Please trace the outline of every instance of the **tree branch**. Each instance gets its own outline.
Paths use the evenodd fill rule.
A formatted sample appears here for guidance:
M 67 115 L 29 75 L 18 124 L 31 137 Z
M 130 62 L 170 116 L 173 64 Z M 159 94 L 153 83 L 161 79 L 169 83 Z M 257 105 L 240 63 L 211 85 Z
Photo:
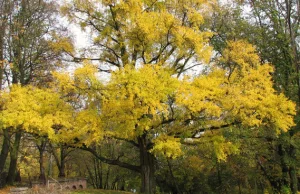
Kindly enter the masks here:
M 92 154 L 98 159 L 105 163 L 112 165 L 114 165 L 131 170 L 136 172 L 141 173 L 141 171 L 140 166 L 137 166 L 133 165 L 123 162 L 122 162 L 117 159 L 113 160 L 114 159 L 108 159 L 100 155 L 98 155 L 98 154 L 94 149 L 90 148 L 85 145 L 83 145 L 84 146 L 80 147 L 80 149 L 90 152 Z
M 241 123 L 236 121 L 231 123 L 220 125 L 222 126 L 213 126 L 201 128 L 193 132 L 195 133 L 192 134 L 192 138 L 196 138 L 197 134 L 204 131 L 209 130 L 216 130 L 225 128 L 236 125 L 240 124 Z

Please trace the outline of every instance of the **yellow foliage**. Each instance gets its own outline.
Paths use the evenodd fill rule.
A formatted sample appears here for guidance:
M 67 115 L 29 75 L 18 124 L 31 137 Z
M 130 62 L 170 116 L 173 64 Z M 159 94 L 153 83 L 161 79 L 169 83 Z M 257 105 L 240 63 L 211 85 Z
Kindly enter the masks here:
M 73 114 L 74 125 L 71 127 L 60 131 L 61 140 L 64 142 L 68 142 L 88 145 L 93 142 L 99 141 L 103 136 L 102 126 L 99 107 L 101 98 L 101 93 L 104 86 L 97 77 L 97 68 L 93 65 L 87 62 L 84 62 L 83 67 L 77 68 L 72 76 L 67 73 L 63 73 L 55 72 L 53 74 L 55 80 L 52 87 L 56 88 L 57 92 L 61 95 L 64 100 L 77 109 Z M 73 141 L 76 139 L 76 142 Z
M 27 132 L 42 135 L 47 135 L 50 139 L 57 140 L 58 137 L 54 135 L 59 131 L 53 126 L 60 126 L 61 129 L 66 128 L 70 128 L 73 126 L 72 119 L 72 108 L 68 105 L 60 98 L 59 94 L 54 92 L 49 89 L 40 89 L 29 86 L 23 87 L 19 85 L 13 85 L 9 91 L 2 93 L 2 97 L 1 99 L 4 105 L 0 115 L 1 126 L 4 128 L 9 127 L 17 128 L 25 130 Z
M 111 81 L 108 85 L 103 101 L 102 110 L 103 115 L 109 126 L 115 130 L 117 135 L 131 139 L 140 135 L 145 131 L 149 130 L 154 124 L 161 121 L 163 115 L 168 115 L 168 108 L 165 103 L 168 99 L 168 95 L 173 95 L 177 87 L 178 80 L 172 78 L 169 71 L 163 69 L 162 67 L 150 65 L 146 65 L 138 70 L 128 67 L 113 74 Z
M 281 130 L 285 131 L 294 126 L 293 117 L 295 114 L 295 104 L 287 99 L 283 94 L 277 94 L 273 87 L 271 73 L 274 69 L 268 64 L 261 65 L 258 57 L 252 45 L 242 41 L 228 43 L 230 48 L 225 51 L 221 60 L 226 70 L 215 67 L 208 74 L 199 76 L 193 80 L 185 80 L 182 84 L 177 97 L 177 102 L 185 107 L 194 115 L 203 117 L 204 125 L 220 126 L 227 123 L 239 123 L 249 127 L 269 126 L 273 127 L 279 132 Z
M 116 62 L 121 63 L 121 66 L 129 65 L 137 65 L 136 57 L 141 58 L 143 64 L 153 62 L 153 58 L 157 57 L 156 61 L 164 62 L 173 57 L 188 57 L 193 50 L 200 61 L 208 62 L 212 50 L 208 43 L 212 33 L 200 30 L 200 26 L 204 23 L 202 13 L 209 11 L 213 1 L 197 0 L 184 1 L 180 0 L 155 1 L 151 0 L 134 0 L 120 1 L 108 0 L 100 2 L 93 0 L 86 1 L 78 0 L 73 0 L 72 2 L 63 6 L 62 13 L 67 16 L 71 20 L 77 20 L 76 10 L 82 10 L 86 15 L 86 20 L 77 22 L 84 27 L 92 24 L 92 28 L 96 27 L 97 35 L 94 39 L 95 43 L 104 47 L 103 58 Z M 120 62 L 116 57 L 117 54 L 122 61 Z M 173 47 L 174 51 L 170 52 Z M 112 53 L 111 49 L 115 50 Z
M 89 97 L 89 99 L 94 99 L 98 94 L 99 90 L 101 90 L 103 84 L 98 79 L 96 74 L 98 70 L 95 66 L 87 62 L 84 62 L 83 66 L 79 68 L 77 68 L 72 77 L 69 73 L 55 72 L 52 73 L 55 79 L 52 85 L 54 85 L 51 87 L 57 88 L 57 89 L 63 96 L 68 98 L 68 101 L 74 101 L 79 100 L 78 98 L 78 94 Z
M 154 142 L 154 146 L 151 151 L 153 153 L 156 155 L 163 155 L 164 157 L 173 159 L 178 157 L 182 155 L 181 146 L 181 145 L 178 138 L 176 138 L 164 135 L 160 135 L 162 136 L 158 136 L 153 142 Z
M 38 158 L 33 157 L 33 154 L 27 153 L 25 151 L 26 155 L 22 156 L 20 162 L 18 164 L 18 169 L 20 170 L 20 174 L 21 174 L 23 178 L 28 178 L 28 179 L 39 175 L 39 163 L 37 159 Z
M 2 94 L 3 111 L 1 112 L 0 119 L 2 127 L 9 127 L 20 128 L 28 132 L 49 136 L 50 139 L 87 145 L 99 141 L 105 136 L 109 136 L 135 140 L 145 134 L 153 144 L 152 152 L 157 155 L 162 155 L 168 158 L 176 158 L 182 154 L 180 143 L 174 134 L 192 134 L 200 128 L 219 127 L 223 125 L 238 124 L 254 130 L 260 130 L 267 126 L 279 132 L 286 131 L 294 125 L 293 118 L 295 114 L 295 104 L 287 99 L 284 95 L 276 93 L 272 86 L 272 78 L 270 74 L 273 70 L 272 66 L 268 64 L 261 64 L 253 46 L 243 41 L 228 42 L 228 47 L 224 52 L 219 65 L 211 66 L 207 73 L 191 79 L 186 78 L 182 80 L 173 76 L 174 68 L 169 68 L 167 63 L 141 65 L 139 68 L 127 64 L 112 74 L 111 78 L 107 84 L 101 83 L 97 76 L 97 68 L 93 65 L 86 62 L 72 74 L 54 72 L 55 81 L 52 85 L 53 89 L 41 89 L 30 87 L 12 86 L 11 90 Z M 203 54 L 204 44 L 197 45 L 198 41 L 202 42 L 210 35 L 203 33 L 197 34 L 196 30 L 179 25 L 177 19 L 164 9 L 159 6 L 160 12 L 141 12 L 143 3 L 151 3 L 151 1 L 120 1 L 121 9 L 129 15 L 128 26 L 135 26 L 127 32 L 130 36 L 136 33 L 143 36 L 142 41 L 147 40 L 143 46 L 152 45 L 160 38 L 160 34 L 152 34 L 151 28 L 159 27 L 162 34 L 177 30 L 177 34 L 172 36 L 174 43 L 183 50 L 193 47 L 199 56 Z M 226 160 L 227 155 L 238 153 L 237 147 L 228 142 L 221 136 L 213 136 L 212 140 L 216 157 L 220 160 Z M 186 125 L 189 120 L 195 121 Z M 203 1 L 188 1 L 194 3 Z M 136 13 L 134 17 L 129 14 Z M 135 46 L 140 44 L 134 42 Z
M 97 142 L 102 139 L 102 138 L 104 134 L 102 128 L 102 121 L 100 118 L 98 111 L 94 109 L 86 109 L 88 110 L 83 110 L 79 112 L 76 116 L 75 121 L 76 125 L 74 125 L 74 128 L 70 131 L 73 137 L 72 139 L 78 138 L 79 143 L 83 143 L 88 146 L 90 143 Z
M 268 64 L 260 64 L 259 56 L 255 53 L 255 49 L 248 43 L 241 41 L 229 42 L 229 48 L 224 52 L 224 56 L 221 60 L 230 65 L 234 64 L 237 67 L 235 71 L 232 71 L 228 77 L 229 81 L 226 98 L 229 100 L 232 99 L 230 103 L 224 104 L 228 110 L 231 110 L 232 117 L 238 117 L 245 124 L 251 126 L 257 126 L 271 123 L 275 128 L 286 131 L 291 127 L 294 126 L 293 115 L 295 115 L 295 104 L 287 99 L 283 94 L 277 94 L 273 87 L 272 77 L 273 67 Z
M 237 67 L 239 72 L 245 72 L 249 71 L 250 68 L 257 68 L 260 64 L 260 59 L 256 52 L 255 48 L 250 44 L 242 40 L 238 40 L 240 41 L 229 41 L 227 44 L 227 48 L 224 50 L 223 55 L 220 60 L 223 62 L 227 63 L 229 62 L 233 64 L 229 64 L 236 67 L 230 67 L 233 68 Z
M 54 34 L 53 35 L 54 40 L 50 41 L 49 42 L 50 47 L 52 48 L 54 52 L 59 53 L 65 52 L 69 54 L 74 55 L 74 45 L 72 44 L 72 40 L 68 37 L 58 37 L 58 35 Z
M 228 155 L 234 154 L 238 154 L 239 152 L 238 147 L 237 145 L 233 145 L 231 142 L 227 142 L 223 136 L 215 135 L 217 136 L 213 136 L 211 140 L 213 143 L 214 152 L 218 161 L 226 161 Z

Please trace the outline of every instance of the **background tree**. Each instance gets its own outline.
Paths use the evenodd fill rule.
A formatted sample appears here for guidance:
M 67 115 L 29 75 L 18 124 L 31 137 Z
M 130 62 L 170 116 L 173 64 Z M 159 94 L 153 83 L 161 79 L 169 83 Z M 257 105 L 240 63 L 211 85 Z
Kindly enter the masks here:
M 230 3 L 220 8 L 214 16 L 213 22 L 209 22 L 217 34 L 213 39 L 213 45 L 217 48 L 223 49 L 225 41 L 239 38 L 243 38 L 255 45 L 263 61 L 272 63 L 275 67 L 273 78 L 275 82 L 274 86 L 278 91 L 283 92 L 290 98 L 294 100 L 298 103 L 299 101 L 298 73 L 299 55 L 299 45 L 297 42 L 299 35 L 299 1 L 230 1 Z M 296 173 L 297 159 L 297 146 L 299 143 L 296 139 L 299 127 L 295 127 L 287 133 L 283 133 L 279 138 L 274 140 L 275 143 L 273 149 L 277 150 L 269 160 L 272 165 L 279 157 L 281 162 L 282 176 L 275 185 L 271 184 L 278 190 L 282 188 L 291 189 L 293 193 L 297 193 L 297 177 Z
M 57 37 L 53 35 L 62 33 L 55 24 L 54 21 L 56 20 L 57 10 L 57 6 L 54 2 L 34 0 L 24 1 L 26 0 L 13 1 L 9 0 L 1 1 L 1 51 L 1 88 L 3 84 L 10 86 L 11 83 L 24 85 L 33 84 L 37 85 L 43 83 L 49 82 L 51 79 L 50 70 L 56 68 L 56 62 L 59 58 L 61 51 L 57 50 Z M 22 135 L 20 130 L 7 128 L 8 129 L 3 129 L 3 144 L 1 154 L 0 172 L 4 171 L 4 167 L 8 153 L 9 147 L 9 141 L 13 140 L 13 145 L 10 150 L 10 165 L 7 179 L 8 183 L 12 184 L 16 170 L 16 166 L 18 157 L 18 151 Z

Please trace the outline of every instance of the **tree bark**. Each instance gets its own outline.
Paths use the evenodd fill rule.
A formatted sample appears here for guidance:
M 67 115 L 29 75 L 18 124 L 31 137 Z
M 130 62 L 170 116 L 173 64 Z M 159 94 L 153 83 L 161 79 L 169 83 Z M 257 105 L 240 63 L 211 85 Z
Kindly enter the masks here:
M 61 152 L 60 157 L 60 165 L 58 166 L 59 168 L 59 173 L 58 177 L 62 178 L 66 176 L 65 171 L 65 152 L 66 150 L 64 146 L 61 146 L 60 151 Z
M 298 180 L 296 166 L 293 162 L 290 166 L 289 170 L 290 182 L 290 186 L 292 193 L 293 194 L 297 194 L 298 192 Z M 292 145 L 290 145 L 290 148 L 289 153 L 291 157 L 296 158 L 296 148 Z
M 44 164 L 44 154 L 46 145 L 46 141 L 44 140 L 43 139 L 40 145 L 37 144 L 37 145 L 39 152 L 39 162 L 40 172 L 39 179 L 45 186 L 46 182 L 46 178 Z
M 10 164 L 7 179 L 7 184 L 12 185 L 14 182 L 16 176 L 17 168 L 18 153 L 20 145 L 20 144 L 22 133 L 20 130 L 18 130 L 15 135 L 15 140 L 12 148 L 10 152 Z
M 297 194 L 298 192 L 298 183 L 297 172 L 295 167 L 294 165 L 290 167 L 289 172 L 291 180 L 291 187 L 290 185 L 292 193 L 293 194 Z
M 109 178 L 110 172 L 110 168 L 109 166 L 106 174 L 106 177 L 104 189 L 108 189 L 109 187 Z
M 154 161 L 155 163 L 155 158 L 153 154 L 149 152 L 148 148 L 148 143 L 146 137 L 146 135 L 144 135 L 140 137 L 139 136 L 138 140 L 140 151 L 140 156 L 141 176 L 141 193 L 150 194 L 155 193 L 155 168 Z
M 289 187 L 290 183 L 289 178 L 289 167 L 285 160 L 287 154 L 282 144 L 280 144 L 278 148 L 278 153 L 280 157 L 280 158 L 282 173 L 281 188 L 285 187 Z
M 60 174 L 57 176 L 61 178 L 66 176 L 65 173 L 65 167 L 66 151 L 66 147 L 63 145 L 58 146 L 60 147 L 60 155 L 59 157 L 51 143 L 49 143 L 49 145 L 51 149 L 51 151 L 53 155 L 59 171 L 59 173 Z
M 5 165 L 9 150 L 10 142 L 9 129 L 7 128 L 5 129 L 3 129 L 4 138 L 3 141 L 2 148 L 0 156 L 0 176 L 4 169 Z
M 5 14 L 8 10 L 7 11 L 7 6 L 5 2 L 4 1 L 1 8 L 0 6 L 0 13 L 1 11 L 0 20 L 0 92 L 2 89 L 3 78 L 4 56 L 4 39 L 6 28 L 6 14 Z M 4 134 L 3 138 L 3 142 L 0 157 L 0 187 L 5 186 L 1 184 L 5 184 L 5 181 L 4 181 L 6 177 L 3 177 L 4 174 L 2 174 L 4 169 L 5 165 L 9 150 L 9 142 L 8 129 L 3 129 L 3 134 Z
M 43 155 L 44 151 L 41 151 L 40 154 L 39 159 L 40 171 L 39 180 L 42 181 L 42 182 L 45 186 L 46 182 L 45 170 L 44 168 Z
M 3 78 L 4 62 L 4 48 L 5 50 L 4 39 L 6 34 L 7 24 L 7 18 L 10 10 L 9 9 L 9 3 L 5 2 L 3 2 L 2 7 L 0 7 L 0 27 L 0 92 L 2 89 Z
M 0 92 L 2 89 L 3 75 L 4 71 L 3 73 L 4 61 L 4 41 L 5 29 L 4 20 L 3 23 L 0 28 Z

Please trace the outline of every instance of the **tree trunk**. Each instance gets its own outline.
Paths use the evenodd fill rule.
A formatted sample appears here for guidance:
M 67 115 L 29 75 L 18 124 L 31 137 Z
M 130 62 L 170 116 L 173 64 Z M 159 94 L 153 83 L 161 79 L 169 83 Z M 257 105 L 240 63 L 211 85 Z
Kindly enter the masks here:
M 3 78 L 4 62 L 4 48 L 5 50 L 4 40 L 6 31 L 7 23 L 7 12 L 9 12 L 7 3 L 3 2 L 4 4 L 0 11 L 1 12 L 0 21 L 1 19 L 0 24 L 1 24 L 0 27 L 0 92 L 2 89 Z
M 298 183 L 297 172 L 296 167 L 294 163 L 293 162 L 290 166 L 289 170 L 290 182 L 291 183 L 290 186 L 291 190 L 293 194 L 297 194 L 298 192 Z M 290 157 L 295 158 L 296 158 L 296 148 L 292 145 L 290 145 L 290 149 L 289 151 Z M 292 133 L 291 135 L 293 135 Z
M 40 170 L 39 180 L 45 185 L 46 185 L 46 178 L 44 166 L 43 157 L 43 152 L 40 152 L 40 156 L 39 160 Z
M 7 180 L 7 184 L 12 185 L 15 179 L 17 170 L 17 165 L 18 155 L 20 144 L 22 134 L 21 131 L 17 131 L 15 135 L 15 140 L 12 148 L 10 152 L 10 159 L 11 159 L 8 173 Z
M 298 181 L 296 169 L 293 165 L 292 168 L 291 166 L 289 170 L 291 181 L 291 188 L 292 194 L 297 194 L 298 192 Z
M 4 27 L 1 27 L 0 32 L 0 90 L 2 90 L 3 76 L 4 70 L 3 72 L 4 63 L 3 50 L 3 46 L 4 46 L 3 42 L 4 31 L 5 31 Z M 2 30 L 3 32 L 1 32 Z
M 0 156 L 0 176 L 4 169 L 6 160 L 8 155 L 10 143 L 10 138 L 8 129 L 6 128 L 7 129 L 3 129 L 4 138 L 3 141 L 2 148 Z
M 106 179 L 104 187 L 104 189 L 108 189 L 109 187 L 109 176 L 110 172 L 110 168 L 109 166 L 106 174 Z
M 66 151 L 64 146 L 61 146 L 61 151 L 60 149 L 61 153 L 60 158 L 59 173 L 58 177 L 62 178 L 66 176 L 65 173 L 65 151 Z
M 0 23 L 0 92 L 2 89 L 3 77 L 4 57 L 4 39 L 6 28 L 6 19 L 5 12 L 9 11 L 7 10 L 6 9 L 6 4 L 3 4 L 0 10 L 1 14 L 0 19 L 1 20 Z M 4 134 L 2 147 L 0 157 L 0 187 L 3 187 L 5 184 L 5 178 L 3 172 L 6 161 L 8 155 L 9 149 L 9 144 L 8 129 L 3 129 L 3 134 Z
M 45 186 L 46 182 L 46 178 L 44 164 L 44 153 L 46 145 L 46 141 L 44 140 L 42 140 L 41 145 L 37 145 L 39 152 L 39 162 L 40 172 L 39 179 Z
M 98 169 L 99 183 L 99 188 L 102 189 L 103 189 L 103 173 L 102 162 L 98 160 L 97 159 L 98 163 Z
M 51 143 L 49 143 L 49 147 L 51 148 L 51 151 L 53 155 L 59 171 L 59 173 L 58 177 L 63 178 L 61 177 L 65 177 L 65 167 L 66 151 L 66 147 L 62 145 L 60 145 L 60 155 L 59 157 Z
M 290 183 L 289 178 L 289 167 L 287 163 L 285 157 L 286 159 L 286 154 L 287 154 L 285 150 L 283 145 L 281 143 L 278 148 L 278 153 L 280 157 L 281 166 L 282 172 L 281 184 L 280 186 L 281 188 L 285 187 L 289 187 Z
M 148 145 L 147 140 L 145 135 L 144 135 L 140 137 L 139 136 L 138 140 L 140 151 L 140 156 L 141 176 L 141 193 L 150 194 L 155 193 L 155 166 L 154 164 L 155 160 L 154 155 L 150 153 L 147 147 L 148 147 Z

